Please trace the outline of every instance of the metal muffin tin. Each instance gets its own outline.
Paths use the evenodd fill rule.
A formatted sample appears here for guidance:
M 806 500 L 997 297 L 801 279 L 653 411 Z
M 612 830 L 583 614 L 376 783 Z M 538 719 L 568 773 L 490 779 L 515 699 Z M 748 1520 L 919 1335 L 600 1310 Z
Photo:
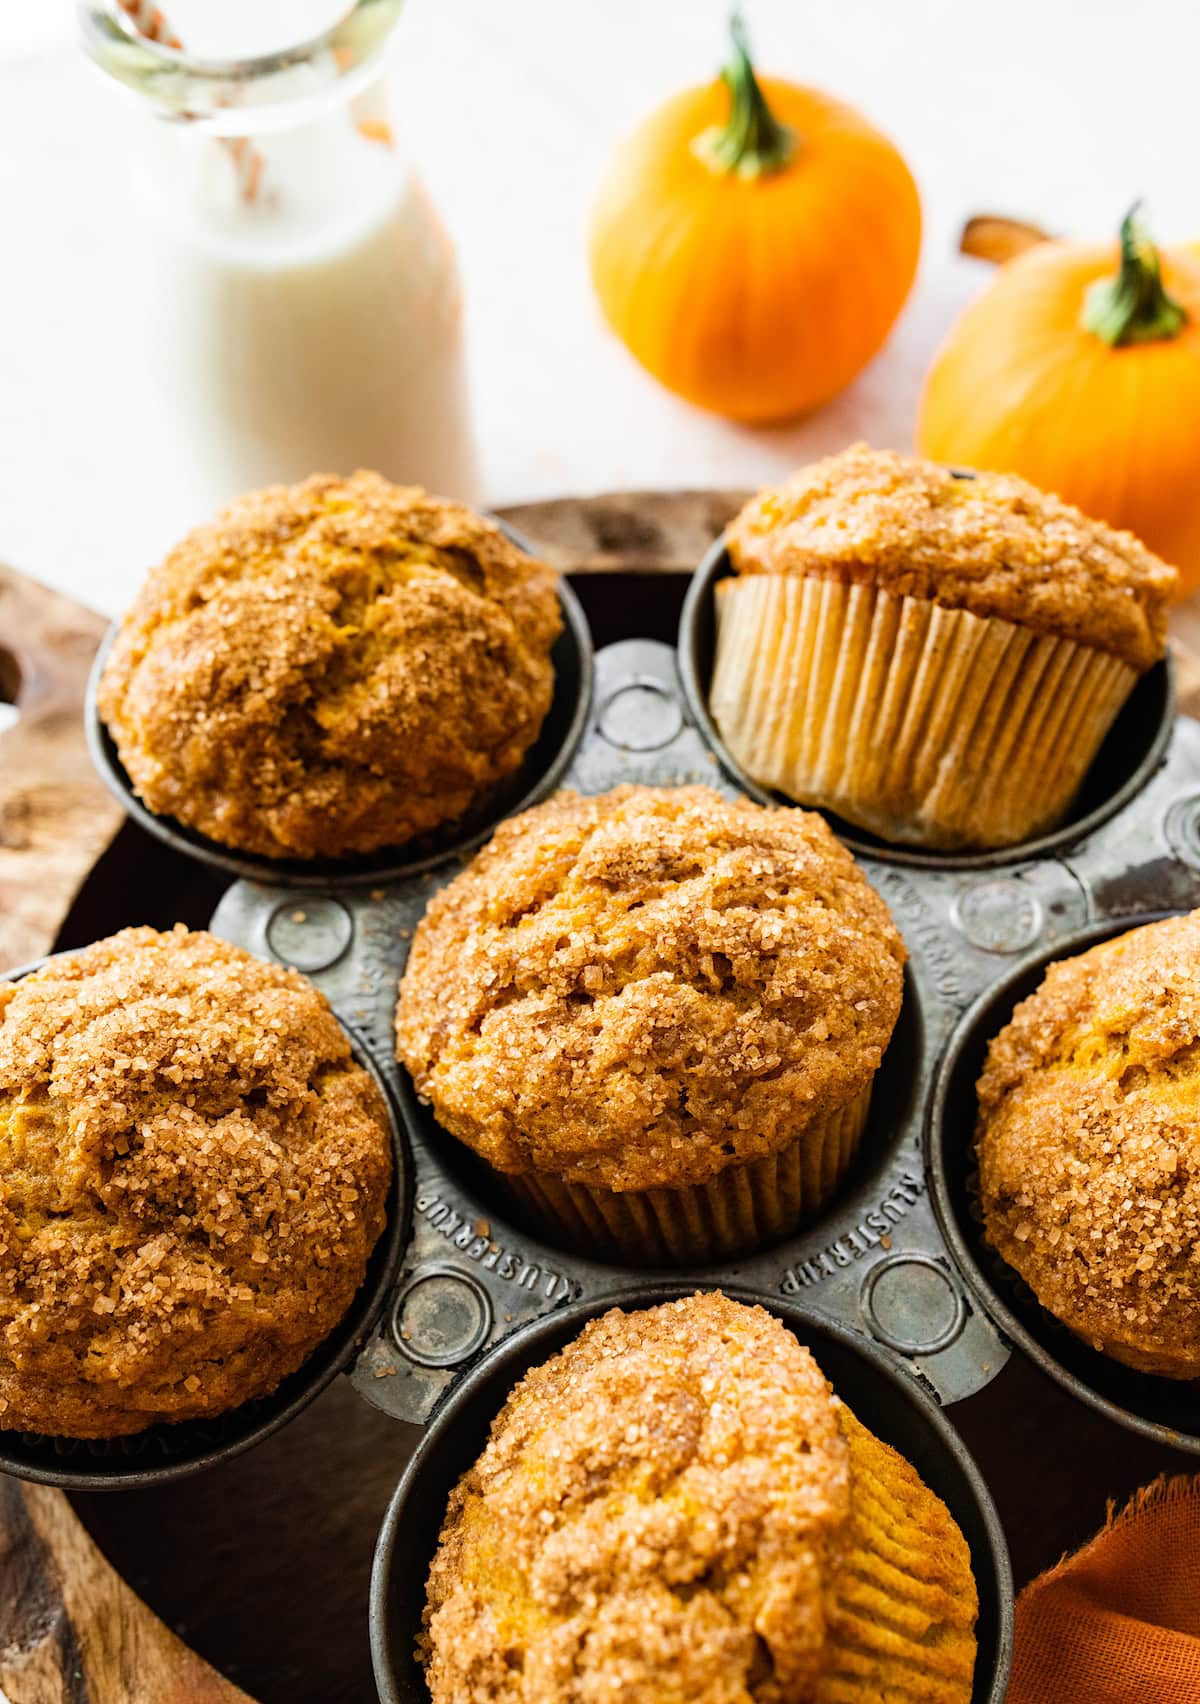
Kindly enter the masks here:
M 890 907 L 910 951 L 902 1014 L 878 1080 L 862 1151 L 842 1192 L 811 1226 L 745 1259 L 665 1274 L 592 1260 L 547 1243 L 511 1221 L 484 1169 L 437 1126 L 393 1057 L 394 998 L 413 932 L 431 895 L 455 876 L 503 810 L 416 857 L 320 868 L 242 859 L 157 818 L 146 825 L 187 853 L 223 869 L 252 869 L 223 895 L 211 925 L 219 936 L 307 973 L 354 1032 L 398 1108 L 405 1135 L 397 1209 L 365 1296 L 310 1386 L 303 1368 L 281 1412 L 263 1428 L 235 1429 L 231 1440 L 155 1466 L 117 1449 L 103 1459 L 67 1457 L 54 1467 L 10 1449 L 0 1467 L 72 1486 L 143 1482 L 192 1470 L 251 1443 L 295 1412 L 359 1348 L 349 1372 L 358 1391 L 380 1410 L 429 1429 L 399 1488 L 380 1538 L 373 1592 L 373 1641 L 382 1697 L 421 1699 L 407 1644 L 419 1607 L 410 1597 L 431 1548 L 449 1484 L 478 1449 L 489 1421 L 516 1378 L 602 1308 L 715 1286 L 768 1305 L 802 1336 L 868 1423 L 903 1450 L 948 1503 L 969 1539 L 983 1603 L 974 1700 L 998 1704 L 1006 1689 L 1012 1630 L 1012 1586 L 1006 1550 L 986 1485 L 937 1409 L 986 1387 L 1017 1342 L 1079 1395 L 1121 1422 L 1200 1453 L 1200 1423 L 1170 1425 L 1141 1400 L 1136 1373 L 1094 1387 L 1053 1330 L 1030 1320 L 1027 1301 L 1003 1295 L 972 1220 L 967 1169 L 974 1115 L 962 1094 L 977 1054 L 1041 964 L 1145 913 L 1200 905 L 1200 725 L 1174 717 L 1170 669 L 1164 662 L 1141 681 L 1096 763 L 1077 819 L 1033 846 L 977 856 L 927 854 L 887 847 L 847 830 L 843 836 Z M 712 582 L 724 569 L 720 542 L 694 576 L 681 622 L 679 649 L 636 637 L 606 647 L 592 660 L 585 622 L 566 587 L 552 738 L 541 742 L 508 809 L 519 810 L 560 783 L 594 794 L 626 781 L 658 785 L 703 781 L 730 796 L 768 797 L 739 774 L 712 727 L 704 702 L 712 650 Z M 93 676 L 87 730 L 102 773 L 134 816 L 145 819 L 95 713 Z M 393 1544 L 401 1521 L 420 1539 L 401 1556 Z

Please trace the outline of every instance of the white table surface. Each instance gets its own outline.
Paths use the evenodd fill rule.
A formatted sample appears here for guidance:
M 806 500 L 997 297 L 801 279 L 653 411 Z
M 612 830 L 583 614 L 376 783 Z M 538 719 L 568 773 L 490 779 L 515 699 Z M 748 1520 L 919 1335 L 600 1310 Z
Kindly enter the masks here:
M 394 72 L 397 112 L 458 246 L 467 299 L 469 356 L 487 499 L 495 503 L 632 486 L 758 483 L 857 437 L 900 448 L 909 445 L 921 376 L 955 309 L 983 284 L 987 269 L 954 253 L 962 218 L 981 209 L 1026 215 L 1059 230 L 1106 234 L 1136 195 L 1146 194 L 1159 237 L 1200 236 L 1195 166 L 1200 158 L 1200 6 L 1180 0 L 837 0 L 748 0 L 753 37 L 761 68 L 822 86 L 863 108 L 904 150 L 922 189 L 927 223 L 920 279 L 888 347 L 844 395 L 818 415 L 791 428 L 752 432 L 704 415 L 664 393 L 605 330 L 588 285 L 583 238 L 593 189 L 614 139 L 660 97 L 715 70 L 724 48 L 723 0 L 412 0 L 400 28 Z M 141 355 L 137 250 L 125 224 L 124 186 L 110 91 L 76 54 L 66 0 L 2 0 L 0 17 L 0 558 L 110 613 L 125 604 L 146 566 L 196 517 L 185 452 Z

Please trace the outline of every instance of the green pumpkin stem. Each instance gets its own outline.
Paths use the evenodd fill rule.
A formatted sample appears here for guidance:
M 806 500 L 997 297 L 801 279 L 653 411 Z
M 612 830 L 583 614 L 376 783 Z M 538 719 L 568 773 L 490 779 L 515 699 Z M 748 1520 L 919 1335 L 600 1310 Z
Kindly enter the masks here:
M 1162 281 L 1160 257 L 1143 224 L 1139 202 L 1134 204 L 1122 223 L 1120 235 L 1121 256 L 1119 269 L 1115 276 L 1095 282 L 1086 293 L 1081 320 L 1082 326 L 1113 348 L 1141 343 L 1174 339 L 1188 322 L 1188 314 L 1184 307 L 1169 295 Z
M 740 8 L 735 7 L 730 17 L 731 57 L 721 74 L 731 98 L 730 114 L 724 126 L 714 125 L 697 136 L 692 145 L 694 153 L 712 171 L 753 179 L 781 170 L 791 161 L 799 141 L 794 131 L 775 118 L 758 81 L 749 53 L 746 31 Z

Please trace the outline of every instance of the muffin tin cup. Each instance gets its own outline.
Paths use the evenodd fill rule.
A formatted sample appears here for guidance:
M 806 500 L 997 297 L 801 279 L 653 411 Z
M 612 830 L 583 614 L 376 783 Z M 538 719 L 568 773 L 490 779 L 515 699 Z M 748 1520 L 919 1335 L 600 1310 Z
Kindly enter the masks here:
M 173 818 L 152 812 L 137 794 L 97 708 L 97 688 L 120 624 L 113 624 L 102 641 L 88 679 L 85 701 L 85 730 L 92 760 L 103 782 L 133 820 L 165 844 L 231 876 L 303 889 L 376 884 L 414 876 L 479 847 L 494 831 L 500 821 L 537 803 L 560 783 L 585 730 L 592 693 L 593 659 L 590 635 L 585 616 L 570 586 L 560 581 L 559 595 L 563 626 L 550 655 L 554 668 L 554 694 L 542 728 L 515 775 L 484 794 L 465 816 L 407 844 L 342 859 L 275 859 L 225 846 Z M 521 537 L 505 527 L 513 542 L 528 550 Z
M 1155 1442 L 1200 1455 L 1200 1410 L 1196 1381 L 1172 1379 L 1139 1371 L 1099 1353 L 1040 1305 L 1031 1288 L 986 1241 L 974 1148 L 975 1087 L 990 1040 L 1007 1024 L 1016 1005 L 1037 989 L 1051 960 L 1073 956 L 1121 933 L 1177 913 L 1153 911 L 1099 922 L 1026 958 L 976 1002 L 964 1017 L 939 1064 L 932 1084 L 925 1150 L 935 1209 L 948 1249 L 981 1304 L 1013 1343 L 1064 1389 L 1111 1420 Z
M 433 1418 L 394 1493 L 377 1541 L 371 1580 L 370 1629 L 376 1684 L 383 1704 L 428 1704 L 429 1694 L 413 1648 L 420 1629 L 426 1582 L 451 1490 L 483 1450 L 491 1424 L 515 1384 L 529 1370 L 547 1360 L 609 1306 L 609 1300 L 598 1299 L 568 1307 L 513 1334 L 464 1378 Z M 877 1436 L 900 1452 L 947 1506 L 967 1540 L 980 1601 L 972 1704 L 999 1704 L 1006 1692 L 1013 1633 L 1013 1587 L 1004 1536 L 986 1485 L 955 1432 L 895 1356 L 827 1318 L 796 1303 L 726 1286 L 726 1293 L 740 1301 L 765 1305 L 810 1349 L 837 1392 Z M 621 1296 L 622 1307 L 645 1308 L 692 1292 L 694 1285 L 650 1285 Z
M 138 1433 L 111 1439 L 79 1439 L 0 1429 L 0 1470 L 31 1482 L 75 1490 L 133 1489 L 184 1478 L 245 1452 L 292 1420 L 356 1359 L 376 1323 L 395 1284 L 408 1237 L 411 1217 L 411 1161 L 394 1089 L 355 1030 L 341 1018 L 355 1061 L 368 1071 L 380 1091 L 386 1110 L 393 1154 L 393 1176 L 387 1203 L 387 1225 L 371 1255 L 364 1281 L 343 1318 L 304 1363 L 271 1393 L 223 1414 L 152 1426 Z M 18 980 L 53 961 L 47 957 L 4 975 L 6 980 Z

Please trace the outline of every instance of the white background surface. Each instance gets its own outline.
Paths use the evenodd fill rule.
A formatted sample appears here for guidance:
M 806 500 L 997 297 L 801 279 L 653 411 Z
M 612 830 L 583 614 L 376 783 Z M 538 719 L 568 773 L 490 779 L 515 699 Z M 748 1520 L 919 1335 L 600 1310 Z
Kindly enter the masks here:
M 1107 234 L 1136 194 L 1146 194 L 1159 239 L 1199 235 L 1200 7 L 1182 0 L 980 0 L 748 0 L 748 15 L 761 68 L 822 86 L 861 107 L 905 152 L 922 190 L 926 219 L 922 268 L 914 294 L 888 348 L 840 400 L 800 426 L 767 432 L 741 429 L 702 415 L 658 389 L 605 331 L 587 283 L 584 236 L 590 197 L 613 140 L 661 97 L 716 70 L 724 53 L 724 0 L 412 0 L 398 31 L 394 73 L 396 115 L 458 245 L 467 296 L 469 355 L 487 498 L 494 502 L 628 486 L 757 483 L 857 436 L 897 447 L 909 444 L 921 373 L 957 306 L 982 284 L 987 270 L 954 254 L 962 218 L 981 209 L 1025 215 L 1064 232 Z M 124 605 L 147 565 L 196 517 L 186 453 L 144 359 L 137 239 L 128 226 L 128 177 L 113 119 L 115 94 L 76 55 L 66 0 L 0 0 L 0 557 L 108 612 Z

